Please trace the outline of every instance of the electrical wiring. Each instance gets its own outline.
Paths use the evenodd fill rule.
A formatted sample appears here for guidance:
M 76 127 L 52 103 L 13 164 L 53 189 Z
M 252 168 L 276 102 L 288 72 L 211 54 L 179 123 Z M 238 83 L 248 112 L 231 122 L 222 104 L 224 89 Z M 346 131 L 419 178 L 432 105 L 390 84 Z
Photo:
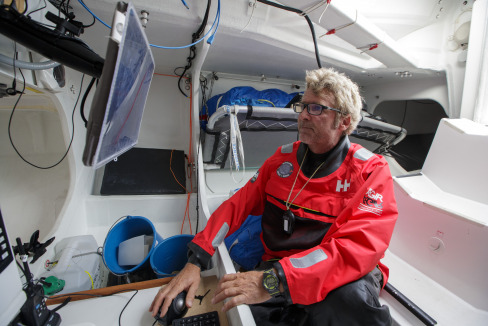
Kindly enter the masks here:
M 196 226 L 195 233 L 196 235 L 199 231 L 199 199 L 198 201 L 199 194 L 198 185 L 196 188 L 197 197 L 196 204 Z M 197 147 L 197 162 L 195 167 L 196 174 L 196 178 L 198 184 L 199 176 L 198 157 L 199 157 L 200 153 L 200 141 L 199 144 Z
M 46 8 L 47 7 L 46 0 L 44 0 L 44 6 L 36 9 L 30 12 L 26 15 L 26 16 L 30 17 L 29 16 L 32 14 L 36 12 Z
M 203 120 L 208 121 L 208 114 L 209 116 L 208 108 L 207 103 L 206 105 L 207 99 L 207 91 L 206 93 L 208 81 L 205 77 L 201 75 L 199 80 L 200 82 L 201 104 L 200 102 L 199 118 L 201 122 Z
M 192 62 L 196 56 L 196 46 L 194 45 L 190 47 L 190 54 L 188 58 L 187 56 L 187 64 L 185 67 L 181 67 L 175 68 L 175 74 L 181 76 L 180 77 L 178 81 L 178 87 L 181 93 L 186 97 L 188 97 L 185 92 L 181 89 L 181 82 L 183 77 L 186 73 L 191 67 L 192 66 Z M 206 9 L 204 17 L 202 21 L 202 23 L 198 29 L 192 36 L 192 42 L 195 42 L 199 37 L 200 39 L 202 32 L 203 34 L 204 29 L 207 24 L 210 6 L 211 6 L 211 0 L 208 0 Z M 184 69 L 182 73 L 178 74 L 176 73 L 176 69 L 180 69 L 178 68 L 182 68 Z
M 249 2 L 249 6 L 252 6 L 252 9 L 250 17 L 246 25 L 241 29 L 240 33 L 242 33 L 250 24 L 253 17 L 256 5 L 257 0 L 254 0 L 254 3 Z
M 200 79 L 201 97 L 201 101 L 200 106 L 199 117 L 201 122 L 204 121 L 208 122 L 209 117 L 210 115 L 208 109 L 207 101 L 210 97 L 211 99 L 214 83 L 215 81 L 219 79 L 216 73 L 214 71 L 209 78 L 210 78 L 210 88 L 208 88 L 208 81 L 206 77 L 202 75 L 201 75 L 199 81 Z
M 188 166 L 191 170 L 194 164 L 192 157 L 192 137 L 193 133 L 192 116 L 193 108 L 192 103 L 193 105 L 192 92 L 192 86 L 190 83 L 190 96 L 189 117 L 189 129 L 190 127 L 189 136 L 190 134 L 189 141 L 189 147 L 188 162 Z M 192 171 L 190 170 L 189 178 L 190 180 L 190 190 L 192 191 L 193 190 L 193 186 Z M 188 208 L 189 209 L 189 205 L 191 193 L 192 192 L 188 192 L 187 203 L 187 210 Z M 190 231 L 192 234 L 191 227 L 191 222 L 190 217 L 189 210 L 188 211 L 188 219 L 190 227 Z M 198 209 L 197 207 L 197 211 L 198 213 Z
M 111 29 L 111 26 L 106 23 L 102 20 L 96 15 L 86 6 L 82 0 L 78 0 L 78 1 L 92 16 L 101 23 L 108 28 Z
M 71 299 L 71 297 L 76 296 L 86 296 L 98 298 L 111 296 L 122 293 L 133 291 L 135 291 L 135 292 L 130 298 L 124 306 L 120 312 L 118 322 L 119 326 L 121 325 L 121 321 L 122 315 L 125 310 L 129 304 L 135 296 L 140 291 L 136 289 L 125 289 L 123 290 L 117 291 L 109 294 L 101 295 L 94 294 L 72 293 L 59 295 L 48 297 L 44 297 L 47 299 L 51 299 L 52 300 L 67 297 L 67 299 Z M 63 302 L 62 306 L 66 305 L 67 303 L 66 304 Z
M 173 151 L 172 150 L 170 160 L 170 170 L 178 184 L 187 192 L 187 200 L 185 214 L 182 222 L 181 233 L 183 232 L 183 226 L 187 215 L 188 219 L 190 228 L 190 233 L 193 234 L 190 217 L 189 208 L 189 204 L 193 187 L 192 173 L 187 171 L 188 178 L 190 183 L 189 189 L 187 189 L 182 185 L 178 181 L 171 168 L 172 155 Z M 189 114 L 189 130 L 190 128 L 189 135 L 190 135 L 189 140 L 189 147 L 187 159 L 188 161 L 188 167 L 193 167 L 192 152 L 192 133 L 193 135 L 192 126 L 192 107 L 193 109 L 192 102 L 193 104 L 192 95 L 192 91 L 191 84 L 189 84 L 190 88 L 190 94 L 189 101 L 190 99 Z M 180 76 L 155 73 L 154 75 L 170 77 L 180 77 Z M 198 214 L 198 206 L 197 208 L 197 216 Z
M 185 191 L 185 192 L 189 192 L 188 191 L 185 186 L 183 186 L 177 178 L 173 170 L 172 169 L 172 160 L 174 149 L 171 150 L 170 159 L 170 166 L 169 164 L 170 171 L 172 174 L 175 180 Z
M 26 163 L 36 168 L 40 169 L 45 170 L 53 168 L 57 166 L 64 160 L 68 153 L 70 149 L 74 139 L 75 128 L 74 117 L 74 113 L 79 100 L 81 94 L 81 90 L 83 86 L 84 74 L 83 74 L 80 85 L 80 92 L 75 103 L 73 108 L 71 117 L 72 125 L 72 133 L 70 142 L 66 151 L 59 161 L 51 165 L 47 166 L 40 166 L 33 163 L 27 160 L 19 151 L 15 145 L 12 138 L 11 132 L 11 128 L 13 117 L 19 102 L 21 98 L 25 91 L 25 87 L 26 81 L 21 69 L 19 69 L 23 79 L 23 88 L 20 94 L 15 103 L 10 115 L 8 125 L 8 134 L 11 145 L 19 157 Z M 14 79 L 16 78 L 14 75 Z
M 88 86 L 82 99 L 80 106 L 80 114 L 85 126 L 86 129 L 88 122 L 84 113 L 84 108 L 86 100 L 88 96 L 95 81 L 97 81 L 98 80 L 94 77 L 93 77 Z
M 257 0 L 257 1 L 277 8 L 296 13 L 304 17 L 306 20 L 308 24 L 311 31 L 313 41 L 314 45 L 316 60 L 319 68 L 323 68 L 320 60 L 320 55 L 314 28 L 313 23 L 305 12 L 299 9 L 294 8 L 286 6 L 273 2 L 266 0 Z
M 198 40 L 192 43 L 182 46 L 164 46 L 153 44 L 149 45 L 156 48 L 165 49 L 183 49 L 188 48 L 195 45 L 199 43 L 208 37 L 207 42 L 208 44 L 212 44 L 218 29 L 220 20 L 220 0 L 218 0 L 218 5 L 215 19 L 208 32 L 202 37 Z M 97 16 L 84 4 L 83 0 L 78 0 L 79 3 L 97 20 L 101 23 L 108 28 L 111 28 L 111 26 L 104 22 Z
M 212 35 L 208 38 L 207 42 L 208 44 L 212 44 L 219 26 L 220 22 L 220 0 L 217 0 L 218 5 L 217 8 L 216 20 L 215 19 L 214 24 L 215 24 L 215 20 L 216 21 L 217 23 L 214 31 Z M 212 27 L 210 29 L 211 31 L 214 25 L 213 24 Z

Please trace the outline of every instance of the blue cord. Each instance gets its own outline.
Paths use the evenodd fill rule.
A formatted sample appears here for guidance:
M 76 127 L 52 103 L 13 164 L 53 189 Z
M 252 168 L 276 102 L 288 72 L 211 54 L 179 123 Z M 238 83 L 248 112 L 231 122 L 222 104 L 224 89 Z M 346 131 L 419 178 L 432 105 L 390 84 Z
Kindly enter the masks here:
M 78 0 L 81 5 L 96 19 L 108 28 L 111 29 L 111 26 L 110 26 L 103 21 L 99 18 L 86 6 L 82 0 Z
M 211 45 L 215 37 L 215 35 L 218 29 L 220 21 L 220 0 L 218 0 L 218 4 L 216 18 L 214 21 L 214 23 L 215 25 L 215 21 L 217 22 L 215 30 L 213 34 L 208 38 L 207 43 Z M 212 26 L 210 30 L 211 31 L 214 25 Z
M 212 25 L 208 32 L 204 36 L 198 40 L 190 44 L 184 46 L 170 47 L 158 45 L 151 44 L 149 45 L 156 48 L 167 49 L 185 49 L 197 44 L 205 39 L 209 34 L 210 36 L 207 41 L 208 44 L 212 44 L 220 22 L 220 0 L 218 0 L 218 6 L 216 16 Z M 84 4 L 83 0 L 78 0 L 81 5 L 97 20 L 105 26 L 111 30 L 111 26 L 107 24 L 98 17 Z M 182 0 L 183 3 L 186 4 L 185 1 Z
M 186 0 L 181 0 L 184 6 L 188 9 L 189 9 L 189 7 L 185 1 Z

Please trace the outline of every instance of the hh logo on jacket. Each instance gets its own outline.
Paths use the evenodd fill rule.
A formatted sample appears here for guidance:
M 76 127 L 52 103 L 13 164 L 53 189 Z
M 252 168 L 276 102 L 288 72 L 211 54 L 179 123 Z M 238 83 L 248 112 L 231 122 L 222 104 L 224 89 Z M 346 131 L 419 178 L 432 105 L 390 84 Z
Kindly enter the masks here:
M 349 180 L 344 180 L 344 182 L 343 184 L 341 180 L 337 180 L 336 191 L 336 192 L 340 192 L 342 191 L 346 193 L 350 186 L 350 182 L 347 181 Z

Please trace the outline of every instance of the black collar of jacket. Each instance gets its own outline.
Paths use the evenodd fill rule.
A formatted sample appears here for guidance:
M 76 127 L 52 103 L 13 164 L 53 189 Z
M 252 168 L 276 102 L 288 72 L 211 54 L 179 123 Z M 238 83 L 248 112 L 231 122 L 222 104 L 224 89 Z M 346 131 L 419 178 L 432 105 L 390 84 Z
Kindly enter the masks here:
M 336 171 L 344 161 L 351 145 L 351 144 L 347 135 L 342 137 L 334 148 L 328 152 L 323 154 L 314 154 L 309 150 L 305 158 L 305 161 L 302 167 L 302 170 L 305 176 L 310 177 L 318 166 L 325 160 L 325 162 L 312 178 L 318 178 L 327 176 Z M 301 164 L 307 149 L 309 146 L 301 142 L 297 151 L 297 158 L 298 164 Z

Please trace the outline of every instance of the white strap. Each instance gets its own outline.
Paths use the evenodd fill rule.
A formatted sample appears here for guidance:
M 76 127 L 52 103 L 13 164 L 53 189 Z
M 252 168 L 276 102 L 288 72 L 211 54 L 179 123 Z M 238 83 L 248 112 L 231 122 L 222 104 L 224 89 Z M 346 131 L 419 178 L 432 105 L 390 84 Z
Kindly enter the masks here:
M 239 161 L 241 161 L 242 165 L 242 171 L 244 174 L 245 168 L 244 152 L 242 142 L 242 137 L 240 132 L 239 123 L 237 116 L 239 110 L 238 106 L 224 106 L 225 110 L 229 114 L 230 124 L 230 144 L 231 156 L 229 157 L 230 163 L 230 170 L 232 175 L 232 164 L 234 161 L 236 171 L 239 171 L 241 169 L 241 165 Z M 237 181 L 234 179 L 235 183 Z

